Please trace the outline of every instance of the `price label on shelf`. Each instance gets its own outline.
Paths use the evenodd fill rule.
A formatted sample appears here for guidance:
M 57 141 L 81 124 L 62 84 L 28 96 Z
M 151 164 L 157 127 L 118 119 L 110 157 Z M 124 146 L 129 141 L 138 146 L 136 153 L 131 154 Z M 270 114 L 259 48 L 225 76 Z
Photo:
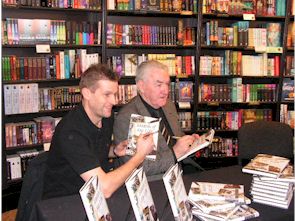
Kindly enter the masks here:
M 36 47 L 36 53 L 50 53 L 51 52 L 50 45 L 46 44 L 37 44 Z
M 190 102 L 180 102 L 178 103 L 179 107 L 179 108 L 184 109 L 190 109 L 191 107 Z
M 255 14 L 243 14 L 243 20 L 255 20 Z
M 52 143 L 44 143 L 43 146 L 43 150 L 45 151 L 49 151 L 50 147 L 50 144 Z
M 267 53 L 283 53 L 283 48 L 281 47 L 267 47 Z

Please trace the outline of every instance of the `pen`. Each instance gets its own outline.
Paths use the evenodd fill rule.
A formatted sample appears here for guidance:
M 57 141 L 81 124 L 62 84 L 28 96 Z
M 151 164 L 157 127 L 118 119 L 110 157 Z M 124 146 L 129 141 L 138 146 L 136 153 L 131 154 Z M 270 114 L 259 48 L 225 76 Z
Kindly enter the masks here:
M 173 139 L 177 139 L 175 140 L 182 138 L 178 136 L 172 136 Z
M 159 130 L 156 131 L 147 133 L 143 136 L 143 138 L 147 138 L 149 135 L 154 134 L 159 132 Z

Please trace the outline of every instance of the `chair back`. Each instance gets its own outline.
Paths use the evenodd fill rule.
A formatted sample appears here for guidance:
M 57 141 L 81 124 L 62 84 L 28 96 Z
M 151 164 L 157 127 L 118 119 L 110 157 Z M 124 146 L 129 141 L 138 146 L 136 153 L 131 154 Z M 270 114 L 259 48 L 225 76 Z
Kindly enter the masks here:
M 238 132 L 238 141 L 239 153 L 238 157 L 240 166 L 246 161 L 248 162 L 258 154 L 261 153 L 279 156 L 285 157 L 290 159 L 294 158 L 293 141 L 293 132 L 290 126 L 284 123 L 277 122 L 273 121 L 254 121 L 256 122 L 246 123 L 241 126 Z
M 37 156 L 29 162 L 29 165 L 24 177 L 19 200 L 18 204 L 18 208 L 16 217 L 16 221 L 26 221 L 30 220 L 31 213 L 36 202 L 42 199 L 43 191 L 43 187 L 44 175 L 46 168 L 46 164 L 48 157 L 48 152 L 42 152 Z

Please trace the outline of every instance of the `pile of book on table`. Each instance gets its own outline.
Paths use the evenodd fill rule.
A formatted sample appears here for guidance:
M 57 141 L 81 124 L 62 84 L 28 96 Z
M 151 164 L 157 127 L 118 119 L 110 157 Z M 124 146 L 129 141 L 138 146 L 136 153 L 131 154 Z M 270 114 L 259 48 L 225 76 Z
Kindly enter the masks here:
M 189 200 L 192 205 L 192 214 L 202 220 L 217 220 L 222 221 L 226 220 L 231 221 L 245 220 L 259 216 L 259 212 L 252 208 L 247 205 L 251 203 L 250 199 L 244 196 L 244 186 L 235 184 L 210 183 L 206 182 L 193 182 L 190 189 L 189 194 Z
M 288 208 L 293 196 L 293 186 L 295 179 L 293 170 L 293 166 L 290 165 L 290 160 L 286 158 L 282 157 L 265 154 L 258 154 L 255 158 L 250 161 L 242 170 L 243 172 L 253 174 L 253 178 L 251 186 L 250 192 L 253 198 L 253 202 L 264 204 L 285 209 L 289 209 Z

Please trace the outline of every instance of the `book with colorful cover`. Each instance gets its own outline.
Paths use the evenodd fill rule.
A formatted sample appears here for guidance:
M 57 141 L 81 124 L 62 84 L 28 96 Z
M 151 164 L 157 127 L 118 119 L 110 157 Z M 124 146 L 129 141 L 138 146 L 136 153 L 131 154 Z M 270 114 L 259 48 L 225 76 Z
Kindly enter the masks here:
M 197 201 L 203 199 L 221 200 L 225 200 L 235 202 L 245 202 L 244 191 L 244 187 L 243 185 L 233 184 L 213 183 L 205 182 L 192 182 L 189 193 L 189 199 L 193 201 Z
M 50 43 L 50 35 L 51 21 L 47 19 L 35 19 L 33 23 L 34 25 L 34 32 L 36 43 Z
M 290 78 L 284 78 L 283 82 L 282 91 L 282 101 L 294 101 L 295 94 L 294 89 L 294 79 Z
M 211 129 L 206 133 L 204 134 L 194 141 L 194 142 L 191 146 L 190 152 L 189 150 L 186 154 L 185 154 L 176 160 L 179 162 L 181 161 L 190 155 L 208 146 L 212 143 L 214 137 L 215 131 L 212 129 Z
M 35 43 L 34 25 L 34 20 L 32 19 L 18 19 L 18 25 L 19 43 L 22 44 L 30 44 Z
M 154 144 L 154 149 L 150 154 L 146 156 L 147 159 L 154 160 L 156 159 L 156 154 L 158 141 L 158 137 L 160 122 L 161 118 L 155 118 L 147 116 L 144 116 L 136 114 L 131 114 L 129 127 L 128 136 L 127 138 L 128 142 L 126 150 L 126 155 L 134 155 L 136 152 L 136 146 L 138 137 L 142 134 L 145 134 L 152 133 Z
M 137 221 L 159 221 L 158 217 L 154 202 L 152 196 L 147 179 L 142 167 L 139 168 L 134 170 L 130 176 L 126 179 L 125 183 L 132 207 Z
M 178 98 L 179 102 L 191 102 L 193 99 L 193 82 L 189 81 L 182 81 L 178 82 L 178 90 L 179 94 Z
M 265 176 L 270 177 L 277 178 L 281 175 L 283 171 L 288 165 L 290 161 L 289 159 L 282 157 L 266 154 L 258 154 L 255 158 L 250 161 L 242 170 L 243 172 L 253 174 Z
M 98 176 L 93 176 L 80 188 L 79 193 L 83 203 L 87 216 L 89 221 L 111 221 L 112 219 L 105 199 L 100 187 Z
M 178 164 L 174 164 L 176 165 L 171 166 L 166 172 L 163 177 L 163 180 L 164 184 L 168 197 L 175 220 L 187 220 L 185 221 L 193 220 L 191 209 L 188 198 L 183 181 L 182 177 L 182 173 L 183 173 Z

